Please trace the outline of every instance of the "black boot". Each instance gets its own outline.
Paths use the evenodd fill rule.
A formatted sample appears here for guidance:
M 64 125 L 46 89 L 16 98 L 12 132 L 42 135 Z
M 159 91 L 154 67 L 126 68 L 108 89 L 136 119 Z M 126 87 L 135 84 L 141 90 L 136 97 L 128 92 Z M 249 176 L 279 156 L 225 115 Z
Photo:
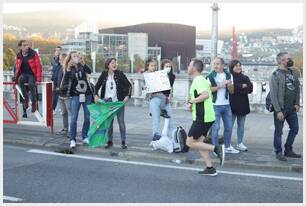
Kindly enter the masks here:
M 290 151 L 285 151 L 284 154 L 285 157 L 294 158 L 301 158 L 301 155 L 299 154 L 294 153 L 296 152 Z
M 25 111 L 23 114 L 23 118 L 27 118 L 27 113 Z
M 166 110 L 161 110 L 161 112 L 160 116 L 164 117 L 165 118 L 170 118 L 170 116 L 168 115 Z
M 126 145 L 125 141 L 122 141 L 121 148 L 123 149 L 127 149 L 127 145 Z
M 106 147 L 105 145 L 105 149 L 111 148 L 113 146 L 113 142 L 112 141 L 108 141 Z

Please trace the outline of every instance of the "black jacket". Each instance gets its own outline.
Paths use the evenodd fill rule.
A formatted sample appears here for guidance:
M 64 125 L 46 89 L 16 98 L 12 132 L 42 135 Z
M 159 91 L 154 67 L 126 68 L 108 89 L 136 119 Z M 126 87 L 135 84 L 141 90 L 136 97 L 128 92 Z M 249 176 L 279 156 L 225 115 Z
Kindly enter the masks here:
M 122 71 L 116 70 L 114 72 L 114 79 L 116 84 L 117 96 L 117 97 L 119 101 L 123 101 L 126 96 L 131 96 L 131 88 L 132 88 L 131 84 L 124 73 Z M 98 93 L 99 89 L 101 88 L 100 98 L 102 98 L 103 99 L 105 95 L 105 87 L 108 75 L 108 71 L 103 71 L 100 76 L 95 86 L 95 94 L 99 96 Z
M 57 83 L 56 88 L 58 88 L 57 92 L 60 97 L 68 97 L 70 96 L 70 92 L 71 82 L 72 84 L 71 78 L 69 78 L 71 75 L 71 71 L 66 71 L 64 74 L 62 67 L 60 67 L 60 70 L 58 72 Z
M 53 57 L 52 62 L 51 60 L 52 70 L 52 75 L 51 79 L 54 83 L 54 85 L 57 85 L 58 81 L 58 76 L 59 76 L 58 74 L 61 69 L 61 66 L 59 61 L 59 57 Z
M 89 81 L 87 79 L 87 74 L 91 74 L 91 70 L 87 65 L 83 66 L 80 64 L 79 63 L 77 67 L 74 67 L 76 66 L 71 67 L 71 71 L 69 75 L 69 78 L 71 82 L 70 93 L 71 96 L 78 96 L 81 94 L 92 95 L 93 93 L 92 89 L 91 89 Z M 82 92 L 78 91 L 77 87 L 78 85 L 82 88 L 84 88 L 83 81 L 87 86 L 87 88 L 85 92 Z
M 229 99 L 232 112 L 235 115 L 243 116 L 249 113 L 250 113 L 250 108 L 249 103 L 248 94 L 253 92 L 253 85 L 250 80 L 247 76 L 241 73 L 239 74 L 233 72 L 232 75 L 233 75 L 234 87 L 234 93 L 229 95 Z M 242 88 L 242 84 L 247 84 L 247 88 Z
M 168 75 L 170 83 L 171 88 L 172 88 L 176 77 L 173 73 L 172 68 Z M 162 91 L 162 93 L 168 97 L 170 95 L 171 91 L 172 90 L 165 90 L 167 91 Z

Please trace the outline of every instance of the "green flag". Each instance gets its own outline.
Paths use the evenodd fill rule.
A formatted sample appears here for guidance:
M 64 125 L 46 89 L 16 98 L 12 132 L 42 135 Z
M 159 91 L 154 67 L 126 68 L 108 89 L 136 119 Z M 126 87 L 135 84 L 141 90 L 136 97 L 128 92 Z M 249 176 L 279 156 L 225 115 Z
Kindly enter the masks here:
M 99 100 L 99 104 L 92 104 L 88 105 L 89 113 L 90 111 L 90 116 L 93 121 L 88 132 L 89 144 L 89 146 L 93 148 L 96 147 L 106 144 L 108 138 L 107 137 L 107 130 L 110 126 L 111 122 L 116 115 L 118 111 L 124 104 L 124 102 L 105 102 L 101 100 Z

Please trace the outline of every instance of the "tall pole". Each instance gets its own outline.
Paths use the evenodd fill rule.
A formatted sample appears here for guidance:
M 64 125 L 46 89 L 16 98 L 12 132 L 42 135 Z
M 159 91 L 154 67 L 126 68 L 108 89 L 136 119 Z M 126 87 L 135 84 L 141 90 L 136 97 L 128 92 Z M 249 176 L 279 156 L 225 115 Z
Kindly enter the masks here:
M 211 44 L 211 71 L 213 68 L 213 61 L 216 56 L 217 58 L 217 52 L 218 34 L 218 9 L 219 11 L 218 5 L 217 3 L 213 3 L 212 10 L 212 27 Z
M 231 53 L 232 59 L 238 59 L 238 55 L 237 44 L 237 37 L 235 32 L 235 28 L 233 25 L 232 34 L 232 40 L 233 38 L 232 43 L 232 49 Z

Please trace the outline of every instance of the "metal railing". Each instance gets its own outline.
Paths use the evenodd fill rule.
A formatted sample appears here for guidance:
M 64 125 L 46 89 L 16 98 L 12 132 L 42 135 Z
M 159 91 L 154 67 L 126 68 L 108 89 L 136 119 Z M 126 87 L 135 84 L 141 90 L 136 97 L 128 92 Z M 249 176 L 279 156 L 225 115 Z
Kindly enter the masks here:
M 269 91 L 269 77 L 271 72 L 264 72 L 263 75 L 255 75 L 259 72 L 254 72 L 253 74 L 249 72 L 248 75 L 253 83 L 253 93 L 249 95 L 251 111 L 260 112 L 267 112 L 264 107 L 265 103 L 265 98 Z M 189 78 L 187 74 L 181 74 L 176 74 L 176 79 L 173 86 L 172 97 L 172 103 L 174 108 L 185 108 L 186 103 L 188 98 L 188 91 L 191 83 L 191 79 Z M 129 79 L 132 85 L 132 101 L 135 106 L 145 105 L 149 102 L 145 98 L 145 92 L 142 87 L 142 74 L 134 73 L 126 73 L 127 78 Z M 13 78 L 13 72 L 9 71 L 3 71 L 3 80 L 7 82 L 11 82 Z M 46 82 L 51 81 L 51 71 L 43 71 L 43 79 L 42 81 Z M 300 99 L 300 104 L 302 108 L 303 104 L 303 81 L 304 80 L 300 79 L 301 88 L 300 91 L 301 98 Z M 95 84 L 100 74 L 96 73 L 89 76 L 91 82 Z M 6 87 L 4 84 L 4 91 L 6 91 Z

